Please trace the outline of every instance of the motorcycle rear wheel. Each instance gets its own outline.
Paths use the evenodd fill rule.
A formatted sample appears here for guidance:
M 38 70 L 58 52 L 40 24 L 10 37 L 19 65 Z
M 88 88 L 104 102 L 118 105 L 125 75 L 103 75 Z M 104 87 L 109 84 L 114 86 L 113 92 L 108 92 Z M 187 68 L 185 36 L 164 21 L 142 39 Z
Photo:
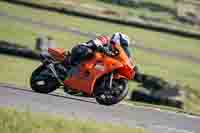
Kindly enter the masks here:
M 128 92 L 128 81 L 125 79 L 113 79 L 112 89 L 102 88 L 102 86 L 103 82 L 99 82 L 96 86 L 95 94 L 96 100 L 99 104 L 106 105 L 111 105 L 119 103 L 121 101 L 127 96 Z M 115 93 L 118 92 L 118 94 Z
M 33 72 L 30 79 L 30 85 L 33 91 L 34 90 L 35 92 L 42 93 L 46 93 L 44 94 L 50 93 L 56 90 L 59 86 L 59 84 L 56 78 L 52 76 L 52 75 L 48 70 L 45 65 L 42 65 L 40 66 L 35 70 Z

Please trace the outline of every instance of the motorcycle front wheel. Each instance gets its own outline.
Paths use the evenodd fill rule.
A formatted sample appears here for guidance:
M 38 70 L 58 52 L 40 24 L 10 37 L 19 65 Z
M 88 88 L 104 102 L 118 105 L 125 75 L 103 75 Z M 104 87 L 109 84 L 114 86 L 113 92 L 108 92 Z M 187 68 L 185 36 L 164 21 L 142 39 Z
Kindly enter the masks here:
M 111 105 L 119 103 L 121 101 L 127 96 L 128 92 L 128 81 L 125 79 L 113 79 L 112 83 L 112 87 L 113 88 L 109 89 L 105 87 L 105 82 L 107 81 L 103 82 L 101 81 L 103 80 L 99 80 L 97 84 L 96 83 L 95 94 L 96 100 L 99 104 L 106 105 Z
M 42 65 L 40 66 L 35 70 L 33 72 L 30 79 L 30 85 L 33 91 L 34 90 L 35 92 L 44 93 L 46 94 L 54 91 L 59 87 L 59 84 L 57 80 L 50 71 L 45 65 Z

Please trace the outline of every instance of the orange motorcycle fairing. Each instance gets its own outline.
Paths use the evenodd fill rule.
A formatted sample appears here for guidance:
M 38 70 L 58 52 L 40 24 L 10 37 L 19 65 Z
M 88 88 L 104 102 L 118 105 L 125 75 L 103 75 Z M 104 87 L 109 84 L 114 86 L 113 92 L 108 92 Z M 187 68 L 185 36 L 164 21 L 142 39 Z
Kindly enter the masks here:
M 50 53 L 53 57 L 54 58 L 59 61 L 63 61 L 65 58 L 65 50 L 61 48 L 48 48 L 48 53 Z
M 115 45 L 115 48 L 119 51 L 119 55 L 115 57 L 115 59 L 122 63 L 124 66 L 119 68 L 118 71 L 119 72 L 118 75 L 123 76 L 129 79 L 129 80 L 133 79 L 134 75 L 135 75 L 135 71 L 133 70 L 135 66 L 136 63 L 130 59 L 128 57 L 121 46 L 119 45 Z
M 119 62 L 119 61 L 115 59 L 105 55 L 97 52 L 98 53 L 95 53 L 94 57 L 91 58 L 93 59 L 87 60 L 76 67 L 77 70 L 74 75 L 73 73 L 71 78 L 64 80 L 64 85 L 74 89 L 78 91 L 84 92 L 88 94 L 88 95 L 92 95 L 93 93 L 94 87 L 96 80 L 102 76 L 107 73 L 109 73 L 116 69 L 123 67 L 123 64 Z

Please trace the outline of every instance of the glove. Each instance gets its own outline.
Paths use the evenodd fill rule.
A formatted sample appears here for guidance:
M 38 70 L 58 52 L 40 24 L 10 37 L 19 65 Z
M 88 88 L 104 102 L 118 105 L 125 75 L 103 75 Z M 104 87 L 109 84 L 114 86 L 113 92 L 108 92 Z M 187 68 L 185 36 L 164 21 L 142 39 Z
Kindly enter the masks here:
M 104 53 L 109 56 L 114 56 L 114 53 L 111 51 L 106 47 L 99 47 L 98 46 L 97 51 Z

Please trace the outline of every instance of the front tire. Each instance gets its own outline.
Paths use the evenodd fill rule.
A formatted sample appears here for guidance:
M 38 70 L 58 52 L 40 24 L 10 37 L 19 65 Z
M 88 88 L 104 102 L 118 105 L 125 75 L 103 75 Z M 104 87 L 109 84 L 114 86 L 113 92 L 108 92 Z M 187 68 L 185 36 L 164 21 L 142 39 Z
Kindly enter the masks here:
M 42 65 L 40 66 L 35 70 L 33 72 L 30 79 L 30 83 L 32 90 L 36 91 L 34 92 L 45 93 L 45 94 L 55 91 L 59 86 L 59 84 L 57 80 L 51 73 L 45 65 Z
M 96 90 L 95 94 L 96 100 L 99 104 L 106 105 L 111 105 L 119 103 L 121 101 L 127 96 L 128 92 L 128 81 L 125 79 L 113 79 L 113 85 L 112 83 L 113 88 L 111 90 L 105 89 L 107 88 L 102 88 L 102 84 L 101 86 L 100 84 L 104 83 L 102 82 L 98 85 L 96 86 Z

